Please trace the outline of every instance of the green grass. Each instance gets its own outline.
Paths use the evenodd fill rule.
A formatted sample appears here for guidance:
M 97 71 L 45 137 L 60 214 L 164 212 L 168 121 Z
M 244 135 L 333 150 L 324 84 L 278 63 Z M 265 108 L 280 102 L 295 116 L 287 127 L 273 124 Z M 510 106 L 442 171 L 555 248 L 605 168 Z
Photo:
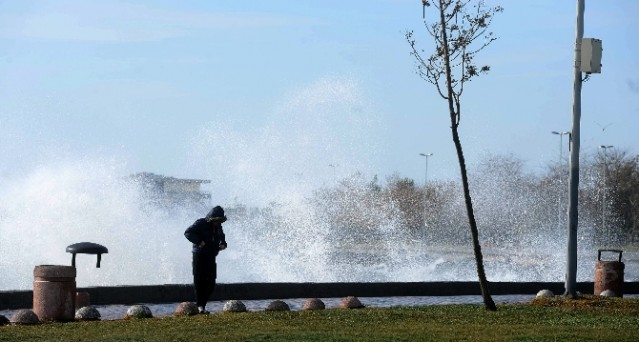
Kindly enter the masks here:
M 0 326 L 0 341 L 195 341 L 447 341 L 639 341 L 639 299 L 586 298 L 577 300 L 568 300 L 558 297 L 550 300 L 538 300 L 531 303 L 500 305 L 497 312 L 486 311 L 482 305 L 457 305 L 359 309 L 353 310 L 333 309 L 316 311 L 227 313 L 179 317 L 89 322 L 51 323 L 32 326 Z

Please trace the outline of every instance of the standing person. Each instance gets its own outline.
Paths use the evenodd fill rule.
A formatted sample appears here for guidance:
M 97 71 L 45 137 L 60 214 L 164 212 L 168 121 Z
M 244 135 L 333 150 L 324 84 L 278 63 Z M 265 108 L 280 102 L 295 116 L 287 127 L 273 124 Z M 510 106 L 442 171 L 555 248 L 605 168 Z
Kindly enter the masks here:
M 205 217 L 195 221 L 191 226 L 187 228 L 184 234 L 187 239 L 193 243 L 192 252 L 193 254 L 192 265 L 194 280 L 194 290 L 199 313 L 204 314 L 209 314 L 206 310 L 206 305 L 215 287 L 217 267 L 216 266 L 216 257 L 220 250 L 224 250 L 227 246 L 222 225 L 227 219 L 221 206 L 214 206 Z

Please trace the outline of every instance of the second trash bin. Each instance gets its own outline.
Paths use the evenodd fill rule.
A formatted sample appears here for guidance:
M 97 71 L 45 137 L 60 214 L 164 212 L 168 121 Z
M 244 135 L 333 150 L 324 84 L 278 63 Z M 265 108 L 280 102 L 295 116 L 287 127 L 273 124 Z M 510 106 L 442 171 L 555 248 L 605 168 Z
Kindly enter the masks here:
M 618 297 L 623 297 L 624 270 L 625 266 L 623 262 L 621 262 L 622 258 L 622 251 L 614 249 L 600 249 L 598 252 L 598 259 L 596 263 L 594 282 L 594 295 L 597 296 L 606 290 L 610 290 Z M 601 256 L 602 252 L 607 252 L 618 253 L 618 260 L 607 261 L 601 260 Z
M 49 265 L 40 265 L 34 267 L 33 306 L 33 311 L 41 321 L 70 321 L 74 320 L 75 310 L 76 283 L 76 268 L 71 266 Z

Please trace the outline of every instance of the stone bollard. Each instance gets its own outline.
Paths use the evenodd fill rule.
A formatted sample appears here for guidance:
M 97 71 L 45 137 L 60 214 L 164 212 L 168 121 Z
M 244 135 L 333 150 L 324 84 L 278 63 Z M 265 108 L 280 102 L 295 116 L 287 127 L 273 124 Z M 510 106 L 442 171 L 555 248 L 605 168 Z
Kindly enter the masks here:
M 75 284 L 76 271 L 75 267 L 71 266 L 47 265 L 40 265 L 35 267 L 34 272 L 33 305 L 33 311 L 41 321 L 73 321 L 75 316 L 76 282 Z

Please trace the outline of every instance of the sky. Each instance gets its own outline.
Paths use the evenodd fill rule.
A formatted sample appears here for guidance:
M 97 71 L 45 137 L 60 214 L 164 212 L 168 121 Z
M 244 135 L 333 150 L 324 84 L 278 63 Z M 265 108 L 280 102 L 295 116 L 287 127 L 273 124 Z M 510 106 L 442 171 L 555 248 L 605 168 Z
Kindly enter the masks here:
M 315 1 L 188 1 L 166 0 L 113 1 L 65 0 L 48 1 L 0 0 L 0 177 L 17 178 L 45 165 L 97 158 L 119 166 L 122 173 L 151 172 L 173 177 L 212 179 L 222 171 L 243 174 L 246 180 L 258 174 L 267 177 L 276 173 L 324 183 L 361 171 L 366 177 L 398 175 L 419 181 L 458 178 L 459 172 L 446 104 L 433 87 L 419 77 L 404 34 L 412 29 L 420 47 L 430 52 L 433 43 L 424 28 L 420 0 Z M 491 72 L 469 82 L 462 99 L 461 137 L 470 169 L 488 154 L 511 154 L 524 161 L 528 170 L 537 173 L 558 160 L 561 151 L 566 156 L 567 141 L 550 132 L 571 130 L 576 1 L 536 0 L 488 1 L 505 9 L 495 17 L 491 30 L 499 38 L 476 57 L 477 64 L 490 64 Z M 597 153 L 599 145 L 611 145 L 634 156 L 639 153 L 639 29 L 636 24 L 639 0 L 587 0 L 584 37 L 603 40 L 602 70 L 582 85 L 581 155 Z M 433 153 L 427 162 L 419 153 Z

